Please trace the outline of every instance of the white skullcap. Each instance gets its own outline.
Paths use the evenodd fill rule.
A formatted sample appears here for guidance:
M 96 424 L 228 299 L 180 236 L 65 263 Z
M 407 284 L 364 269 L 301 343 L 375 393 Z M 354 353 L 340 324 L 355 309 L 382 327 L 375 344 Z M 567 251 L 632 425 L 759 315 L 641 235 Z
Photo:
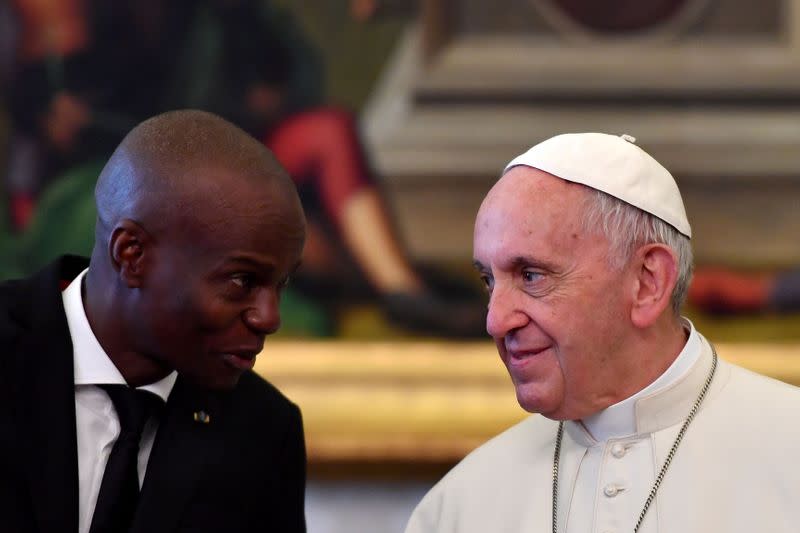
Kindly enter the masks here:
M 514 159 L 506 166 L 504 173 L 515 166 L 523 165 L 541 170 L 564 180 L 581 184 L 604 192 L 655 216 L 672 226 L 687 237 L 691 238 L 691 230 L 680 193 L 673 177 L 662 165 L 635 144 L 635 138 L 628 135 L 617 136 L 599 133 L 559 134 L 534 146 Z

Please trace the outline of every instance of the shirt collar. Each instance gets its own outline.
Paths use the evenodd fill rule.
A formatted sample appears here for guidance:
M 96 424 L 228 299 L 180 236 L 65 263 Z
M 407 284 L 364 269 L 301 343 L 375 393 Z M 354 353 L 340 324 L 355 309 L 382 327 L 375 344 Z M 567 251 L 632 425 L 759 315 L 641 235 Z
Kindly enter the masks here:
M 684 347 L 675 360 L 665 372 L 649 385 L 632 396 L 580 421 L 595 441 L 601 442 L 610 438 L 627 436 L 637 433 L 637 424 L 636 407 L 637 401 L 665 389 L 678 381 L 687 374 L 700 357 L 702 345 L 699 335 L 690 320 L 683 318 L 684 327 L 689 333 L 688 339 Z
M 91 329 L 83 306 L 81 286 L 88 269 L 78 275 L 62 293 L 62 298 L 73 347 L 73 360 L 74 382 L 76 386 L 87 385 L 112 384 L 126 384 L 125 379 L 103 349 Z M 154 393 L 160 397 L 166 402 L 177 378 L 177 372 L 173 371 L 164 378 L 156 382 L 138 388 Z

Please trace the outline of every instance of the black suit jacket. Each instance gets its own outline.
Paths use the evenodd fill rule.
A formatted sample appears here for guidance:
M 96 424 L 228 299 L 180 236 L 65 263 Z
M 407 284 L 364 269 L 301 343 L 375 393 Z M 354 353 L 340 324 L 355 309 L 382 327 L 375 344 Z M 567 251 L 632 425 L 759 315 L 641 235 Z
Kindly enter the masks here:
M 305 451 L 300 410 L 255 373 L 247 372 L 231 392 L 212 393 L 194 387 L 179 376 L 165 408 L 150 457 L 132 533 L 204 532 L 304 532 Z M 0 533 L 76 533 L 78 521 L 78 478 L 72 346 L 62 302 L 60 283 L 74 278 L 87 264 L 83 258 L 65 257 L 30 279 L 0 284 Z M 195 412 L 203 410 L 211 416 L 208 425 L 194 420 Z

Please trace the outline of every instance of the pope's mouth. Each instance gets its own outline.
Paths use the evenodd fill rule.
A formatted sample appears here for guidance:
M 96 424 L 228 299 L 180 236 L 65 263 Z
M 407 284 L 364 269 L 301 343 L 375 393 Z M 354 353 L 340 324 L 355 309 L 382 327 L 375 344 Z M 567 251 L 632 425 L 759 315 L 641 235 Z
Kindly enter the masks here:
M 509 364 L 516 366 L 523 365 L 545 352 L 549 347 L 540 348 L 525 350 L 507 350 Z

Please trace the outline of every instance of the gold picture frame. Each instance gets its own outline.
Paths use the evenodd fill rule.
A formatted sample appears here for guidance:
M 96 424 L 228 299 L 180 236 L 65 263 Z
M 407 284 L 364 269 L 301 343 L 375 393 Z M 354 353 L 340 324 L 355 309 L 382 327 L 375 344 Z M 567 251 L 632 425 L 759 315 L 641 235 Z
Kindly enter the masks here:
M 301 341 L 280 340 L 268 343 L 257 362 L 256 371 L 283 391 L 303 412 L 309 461 L 312 465 L 346 463 L 375 463 L 440 464 L 456 462 L 477 446 L 529 415 L 519 407 L 509 378 L 491 342 L 458 342 L 436 341 L 399 342 Z M 721 357 L 736 364 L 789 383 L 800 385 L 800 344 L 721 344 L 716 347 Z

